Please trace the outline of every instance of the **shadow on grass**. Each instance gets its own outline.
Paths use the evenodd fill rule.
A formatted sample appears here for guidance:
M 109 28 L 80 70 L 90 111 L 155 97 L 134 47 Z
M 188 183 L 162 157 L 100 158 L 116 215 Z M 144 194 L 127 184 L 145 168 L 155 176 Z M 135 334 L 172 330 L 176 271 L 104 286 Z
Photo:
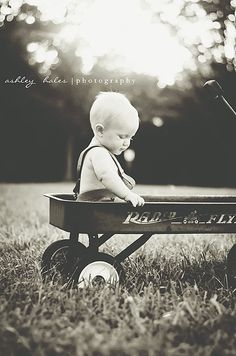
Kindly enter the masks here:
M 204 253 L 199 260 L 191 260 L 185 256 L 178 262 L 173 259 L 168 259 L 162 256 L 158 259 L 148 259 L 147 256 L 141 255 L 132 260 L 130 259 L 124 263 L 126 272 L 126 280 L 125 284 L 129 291 L 136 290 L 141 291 L 143 287 L 147 287 L 151 283 L 154 288 L 158 288 L 161 293 L 172 290 L 174 286 L 177 293 L 182 295 L 185 288 L 191 286 L 198 290 L 203 290 L 212 294 L 213 293 L 219 292 L 219 290 L 227 290 L 232 289 L 226 266 L 226 260 L 210 260 L 205 258 Z

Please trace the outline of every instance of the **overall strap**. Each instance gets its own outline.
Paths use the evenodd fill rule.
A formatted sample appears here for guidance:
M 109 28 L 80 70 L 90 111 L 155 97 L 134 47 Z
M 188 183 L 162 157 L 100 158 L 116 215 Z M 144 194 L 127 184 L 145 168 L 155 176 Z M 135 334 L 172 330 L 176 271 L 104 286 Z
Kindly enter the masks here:
M 74 194 L 74 198 L 77 199 L 80 187 L 80 183 L 81 175 L 82 168 L 86 154 L 93 148 L 96 147 L 101 147 L 97 145 L 95 146 L 93 146 L 89 147 L 82 152 L 79 157 L 78 167 L 77 174 L 77 179 L 76 184 L 73 190 Z
M 122 168 L 115 156 L 108 151 L 117 168 L 118 169 L 118 173 L 121 178 L 123 177 L 124 170 Z
M 82 167 L 85 159 L 86 154 L 93 148 L 97 147 L 101 147 L 103 146 L 95 145 L 90 147 L 89 147 L 82 152 L 79 158 L 78 168 L 77 175 L 77 179 L 76 184 L 73 190 L 74 194 L 74 198 L 77 199 L 80 187 L 80 183 Z M 121 167 L 115 157 L 107 150 L 109 153 L 116 166 L 117 167 L 119 176 L 122 178 L 122 175 L 123 171 Z M 104 148 L 106 149 L 105 146 Z

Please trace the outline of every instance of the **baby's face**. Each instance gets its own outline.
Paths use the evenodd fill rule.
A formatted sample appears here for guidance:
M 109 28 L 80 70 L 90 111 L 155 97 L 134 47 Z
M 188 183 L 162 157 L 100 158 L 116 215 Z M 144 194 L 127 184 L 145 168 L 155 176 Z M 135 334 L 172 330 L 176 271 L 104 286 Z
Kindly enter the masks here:
M 137 115 L 133 115 L 129 117 L 122 117 L 118 120 L 119 119 L 113 119 L 113 121 L 107 125 L 105 125 L 102 137 L 99 138 L 100 143 L 104 146 L 111 152 L 116 155 L 120 155 L 124 151 L 130 146 L 130 142 L 137 131 L 139 126 L 139 120 Z

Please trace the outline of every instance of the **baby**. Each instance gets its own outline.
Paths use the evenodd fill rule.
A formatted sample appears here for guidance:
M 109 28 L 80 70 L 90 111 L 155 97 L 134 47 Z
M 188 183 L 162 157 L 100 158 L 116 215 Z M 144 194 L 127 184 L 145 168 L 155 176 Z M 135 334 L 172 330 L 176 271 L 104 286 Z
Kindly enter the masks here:
M 130 191 L 135 184 L 134 180 L 125 174 L 118 161 L 114 155 L 119 155 L 129 147 L 131 141 L 138 129 L 139 125 L 139 119 L 137 111 L 123 94 L 112 92 L 101 92 L 96 98 L 90 110 L 90 121 L 94 136 L 89 145 L 80 155 L 78 163 L 78 174 L 79 178 L 74 189 L 75 194 L 79 193 L 77 200 L 113 200 L 117 197 L 128 202 L 131 202 L 133 206 L 142 206 L 145 200 L 137 194 Z

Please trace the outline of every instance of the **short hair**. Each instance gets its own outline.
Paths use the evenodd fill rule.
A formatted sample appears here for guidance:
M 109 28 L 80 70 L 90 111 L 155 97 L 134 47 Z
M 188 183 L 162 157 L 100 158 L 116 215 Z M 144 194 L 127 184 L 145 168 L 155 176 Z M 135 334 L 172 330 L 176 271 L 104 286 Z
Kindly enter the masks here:
M 138 117 L 138 113 L 136 109 L 132 105 L 125 95 L 120 93 L 114 92 L 100 92 L 96 97 L 94 101 L 90 110 L 90 121 L 93 131 L 95 130 L 95 126 L 99 123 L 104 124 L 109 120 L 111 122 L 113 118 L 117 118 L 121 114 L 128 111 L 132 111 Z

